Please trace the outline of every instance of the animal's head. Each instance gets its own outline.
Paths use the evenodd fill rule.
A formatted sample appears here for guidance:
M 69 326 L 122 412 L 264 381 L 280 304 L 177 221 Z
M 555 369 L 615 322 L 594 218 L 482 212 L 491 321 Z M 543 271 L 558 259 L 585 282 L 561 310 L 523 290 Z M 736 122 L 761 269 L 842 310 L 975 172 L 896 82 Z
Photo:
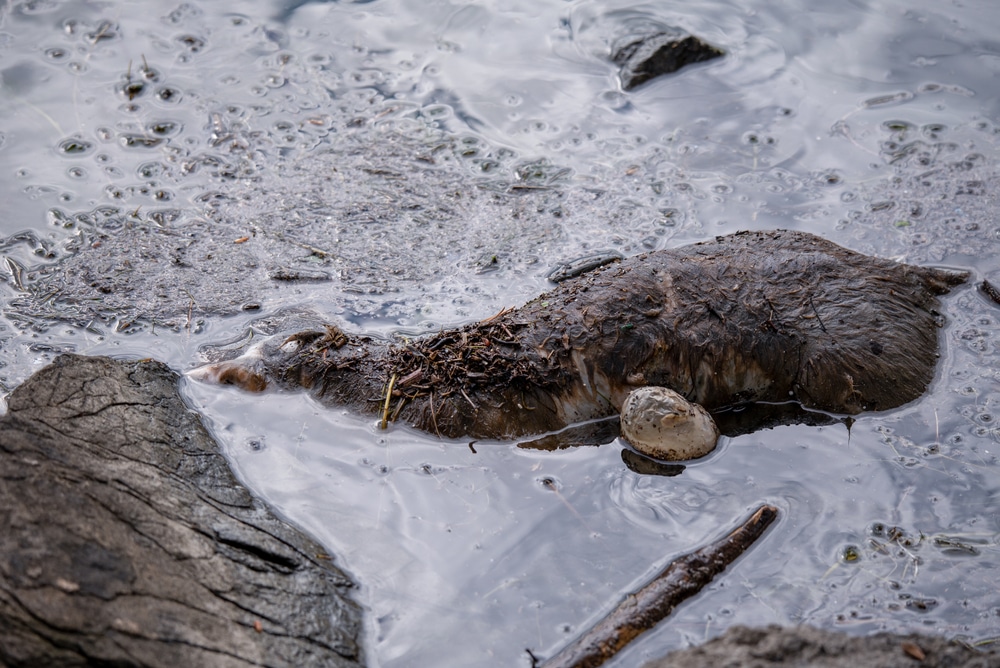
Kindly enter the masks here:
M 268 386 L 268 380 L 260 346 L 255 346 L 243 355 L 234 359 L 205 365 L 188 371 L 185 375 L 196 380 L 225 385 L 233 385 L 250 392 L 263 392 Z

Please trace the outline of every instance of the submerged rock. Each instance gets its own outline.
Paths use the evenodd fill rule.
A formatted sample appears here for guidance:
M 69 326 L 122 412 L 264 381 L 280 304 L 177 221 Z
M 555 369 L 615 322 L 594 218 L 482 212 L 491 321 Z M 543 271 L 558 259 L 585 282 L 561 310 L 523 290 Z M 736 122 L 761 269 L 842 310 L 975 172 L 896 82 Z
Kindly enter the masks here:
M 322 547 L 275 516 L 236 480 L 214 441 L 177 393 L 177 376 L 160 362 L 130 362 L 65 355 L 30 378 L 9 397 L 9 413 L 0 420 L 0 511 L 4 517 L 0 544 L 0 664 L 7 666 L 358 666 L 362 664 L 360 607 L 349 598 L 353 585 Z
M 636 256 L 568 280 L 518 309 L 505 310 L 476 324 L 397 344 L 346 333 L 332 325 L 265 342 L 240 359 L 213 364 L 191 372 L 196 377 L 261 390 L 269 384 L 309 390 L 322 402 L 407 423 L 440 436 L 504 439 L 555 431 L 576 423 L 617 414 L 630 391 L 647 385 L 666 387 L 711 411 L 758 402 L 794 402 L 808 409 L 847 414 L 892 408 L 920 397 L 933 377 L 938 354 L 938 297 L 966 279 L 965 273 L 918 267 L 856 253 L 805 232 L 775 231 L 738 233 L 699 244 Z
M 612 61 L 620 67 L 619 75 L 623 90 L 630 91 L 654 78 L 674 72 L 688 65 L 713 59 L 723 56 L 725 52 L 718 48 L 704 42 L 699 38 L 679 32 L 659 32 L 643 35 L 630 35 L 618 39 L 612 46 Z
M 673 652 L 660 659 L 644 664 L 644 668 L 715 668 L 719 666 L 739 666 L 743 668 L 795 666 L 809 666 L 813 668 L 854 668 L 858 666 L 877 666 L 885 668 L 908 668 L 912 666 L 942 668 L 959 666 L 988 668 L 1000 665 L 1000 653 L 977 651 L 942 637 L 912 634 L 908 635 L 881 633 L 864 637 L 853 637 L 846 634 L 803 626 L 784 628 L 773 625 L 759 629 L 735 626 L 719 637 L 699 646 Z

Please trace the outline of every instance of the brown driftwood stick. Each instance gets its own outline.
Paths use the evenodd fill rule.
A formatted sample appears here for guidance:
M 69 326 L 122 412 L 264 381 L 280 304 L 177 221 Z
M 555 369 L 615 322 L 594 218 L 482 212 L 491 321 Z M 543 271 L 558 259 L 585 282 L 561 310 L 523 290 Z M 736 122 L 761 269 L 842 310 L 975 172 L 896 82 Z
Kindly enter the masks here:
M 629 595 L 610 613 L 578 639 L 543 664 L 541 668 L 595 668 L 611 658 L 631 641 L 670 615 L 677 605 L 699 592 L 758 539 L 777 516 L 777 508 L 764 504 L 756 510 L 751 517 L 725 537 L 698 550 L 674 560 L 650 582 L 638 591 Z

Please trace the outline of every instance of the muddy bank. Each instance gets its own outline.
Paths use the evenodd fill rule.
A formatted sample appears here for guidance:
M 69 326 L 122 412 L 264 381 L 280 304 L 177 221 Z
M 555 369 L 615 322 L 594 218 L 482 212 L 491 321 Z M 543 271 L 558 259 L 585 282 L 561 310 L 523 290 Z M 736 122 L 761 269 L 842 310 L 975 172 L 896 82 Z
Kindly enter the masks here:
M 158 361 L 123 362 L 99 357 L 63 356 L 19 387 L 9 398 L 9 413 L 0 420 L 0 502 L 5 528 L 0 537 L 0 663 L 11 666 L 72 665 L 362 666 L 361 609 L 351 598 L 353 583 L 321 546 L 276 517 L 236 479 L 197 415 L 186 407 L 177 392 L 177 376 Z

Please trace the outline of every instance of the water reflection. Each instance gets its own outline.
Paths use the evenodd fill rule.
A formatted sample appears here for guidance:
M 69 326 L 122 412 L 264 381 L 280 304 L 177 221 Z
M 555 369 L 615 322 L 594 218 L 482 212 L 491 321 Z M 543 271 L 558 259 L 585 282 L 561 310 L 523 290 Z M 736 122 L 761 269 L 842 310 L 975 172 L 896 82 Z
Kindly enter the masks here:
M 551 268 L 605 249 L 626 255 L 746 228 L 788 227 L 813 231 L 855 249 L 914 262 L 964 266 L 998 283 L 995 185 L 997 156 L 996 9 L 899 0 L 814 6 L 722 1 L 637 7 L 621 1 L 483 3 L 463 7 L 441 2 L 244 2 L 238 15 L 218 6 L 169 2 L 88 4 L 34 0 L 0 8 L 0 199 L 9 206 L 0 222 L 4 313 L 2 382 L 11 387 L 62 350 L 163 359 L 179 370 L 195 364 L 201 345 L 236 339 L 254 318 L 293 304 L 371 332 L 415 335 L 486 316 L 541 293 Z M 294 396 L 250 396 L 191 386 L 192 402 L 206 412 L 242 476 L 259 492 L 333 548 L 360 578 L 377 659 L 384 665 L 526 664 L 523 646 L 543 654 L 561 644 L 671 558 L 704 543 L 760 502 L 775 503 L 783 518 L 733 571 L 619 659 L 620 666 L 715 634 L 733 623 L 809 623 L 858 631 L 921 629 L 979 640 L 996 634 L 999 490 L 997 308 L 970 289 L 947 299 L 943 366 L 927 397 L 888 415 L 862 416 L 853 426 L 787 427 L 732 438 L 714 455 L 674 476 L 642 476 L 623 466 L 621 445 L 539 452 L 498 444 L 445 443 L 399 428 L 387 433 Z M 726 49 L 726 57 L 624 95 L 606 53 L 617 27 L 632 21 L 682 27 Z M 243 272 L 228 290 L 230 319 L 217 318 L 201 285 L 235 266 Z M 266 272 L 289 268 L 321 271 L 330 281 L 275 288 Z M 88 301 L 63 303 L 59 286 L 85 278 L 96 286 Z M 91 255 L 115 238 L 128 238 L 145 258 Z M 141 318 L 166 302 L 176 307 L 170 324 Z M 140 279 L 158 287 L 144 303 L 126 288 Z M 182 268 L 187 248 L 202 253 L 198 278 Z
M 301 519 L 363 576 L 385 664 L 418 665 L 440 660 L 443 647 L 458 664 L 519 660 L 509 641 L 513 636 L 543 652 L 560 644 L 669 559 L 706 542 L 756 502 L 777 502 L 784 514 L 774 534 L 747 556 L 738 574 L 673 620 L 652 647 L 676 646 L 719 630 L 705 615 L 731 623 L 794 622 L 868 624 L 870 628 L 906 628 L 906 617 L 891 622 L 893 613 L 930 615 L 938 628 L 959 632 L 975 628 L 990 599 L 988 560 L 968 570 L 969 545 L 995 554 L 995 532 L 967 531 L 998 496 L 995 461 L 983 466 L 979 455 L 941 445 L 934 454 L 899 439 L 895 432 L 916 432 L 907 422 L 921 417 L 907 409 L 886 419 L 862 418 L 852 427 L 786 427 L 729 440 L 723 451 L 671 478 L 638 475 L 621 466 L 618 445 L 534 454 L 506 444 L 477 443 L 475 454 L 461 442 L 441 443 L 400 428 L 381 435 L 371 424 L 321 409 L 291 425 L 286 423 L 303 399 L 283 396 L 254 397 L 191 387 L 192 395 L 214 415 L 229 415 L 236 422 L 215 426 L 230 444 L 279 430 L 295 438 L 250 452 L 231 451 L 246 477 L 290 514 Z M 961 606 L 948 591 L 955 578 L 965 582 Z M 448 639 L 471 633 L 478 640 L 466 647 Z M 852 548 L 859 556 L 848 561 L 843 555 Z

